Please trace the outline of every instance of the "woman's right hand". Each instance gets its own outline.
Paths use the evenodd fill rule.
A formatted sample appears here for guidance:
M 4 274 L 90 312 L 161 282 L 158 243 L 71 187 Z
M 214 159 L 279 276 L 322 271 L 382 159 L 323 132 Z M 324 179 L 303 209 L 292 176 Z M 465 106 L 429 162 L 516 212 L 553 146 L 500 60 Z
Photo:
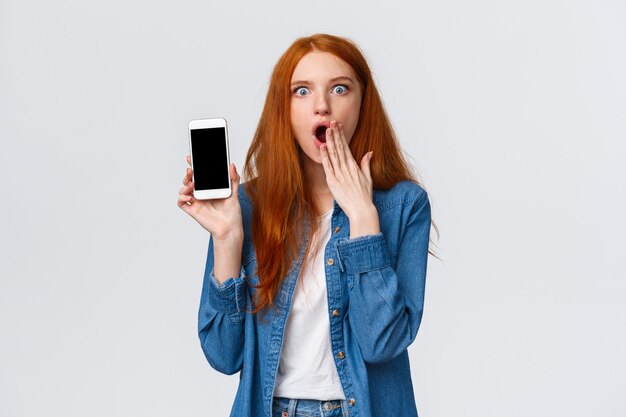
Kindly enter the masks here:
M 183 187 L 179 190 L 178 206 L 198 222 L 204 228 L 211 233 L 214 240 L 221 241 L 237 241 L 241 242 L 243 239 L 243 226 L 241 210 L 238 195 L 238 190 L 240 178 L 237 172 L 234 164 L 229 165 L 230 173 L 232 193 L 230 197 L 221 199 L 201 200 L 194 199 L 193 193 L 194 185 L 192 181 L 192 177 L 191 160 L 188 154 L 186 159 L 189 166 L 183 179 Z

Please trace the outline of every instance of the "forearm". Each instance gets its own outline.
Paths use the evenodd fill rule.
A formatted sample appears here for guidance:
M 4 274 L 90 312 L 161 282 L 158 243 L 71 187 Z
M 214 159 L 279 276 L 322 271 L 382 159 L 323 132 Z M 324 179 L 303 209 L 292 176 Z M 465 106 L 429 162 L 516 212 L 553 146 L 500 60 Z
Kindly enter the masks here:
M 350 291 L 349 313 L 352 330 L 359 343 L 365 361 L 372 363 L 386 362 L 399 354 L 412 342 L 421 317 L 421 308 L 408 304 L 404 292 L 400 287 L 399 277 L 391 265 L 389 252 L 383 234 L 371 235 L 348 240 L 338 246 L 340 258 L 348 276 L 348 284 Z M 415 286 L 413 296 L 419 289 Z
M 232 235 L 218 239 L 214 239 L 213 245 L 214 255 L 214 275 L 217 281 L 221 284 L 225 282 L 229 278 L 239 276 L 241 267 L 241 255 L 243 243 L 243 233 L 233 233 Z
M 399 288 L 398 278 L 393 270 L 389 266 L 380 270 L 375 270 L 353 276 L 353 287 L 350 293 L 350 313 L 352 330 L 360 345 L 364 359 L 370 363 L 380 363 L 388 361 L 400 354 L 413 342 L 420 324 L 422 315 L 422 306 L 409 304 Z
M 216 240 L 212 238 L 209 245 L 198 318 L 198 328 L 201 345 L 207 359 L 213 368 L 225 374 L 232 374 L 241 369 L 244 338 L 244 327 L 242 322 L 245 316 L 244 310 L 248 296 L 246 285 L 243 279 L 245 272 L 240 264 L 241 249 L 238 250 L 238 269 L 236 273 L 226 272 L 231 276 L 222 282 L 218 281 L 213 272 L 217 265 L 214 261 L 214 253 L 220 258 L 229 259 L 225 252 L 218 249 L 228 249 L 228 247 L 216 248 Z M 230 255 L 230 261 L 234 261 L 235 256 Z
M 231 375 L 241 370 L 243 359 L 244 329 L 243 324 L 233 325 L 232 318 L 227 315 L 219 313 L 209 307 L 205 307 L 200 311 L 199 322 L 199 336 L 201 347 L 207 360 L 211 367 L 224 374 Z
M 404 351 L 413 341 L 420 326 L 423 310 L 430 224 L 430 207 L 427 195 L 425 194 L 406 204 L 411 204 L 410 212 L 405 217 L 406 209 L 399 210 L 396 215 L 400 218 L 401 226 L 399 233 L 399 241 L 391 242 L 394 251 L 393 256 L 383 234 L 353 238 L 339 243 L 337 247 L 342 267 L 347 273 L 350 292 L 350 314 L 351 326 L 362 350 L 364 358 L 367 362 L 378 363 L 387 361 Z M 388 226 L 382 228 L 392 236 L 396 236 Z

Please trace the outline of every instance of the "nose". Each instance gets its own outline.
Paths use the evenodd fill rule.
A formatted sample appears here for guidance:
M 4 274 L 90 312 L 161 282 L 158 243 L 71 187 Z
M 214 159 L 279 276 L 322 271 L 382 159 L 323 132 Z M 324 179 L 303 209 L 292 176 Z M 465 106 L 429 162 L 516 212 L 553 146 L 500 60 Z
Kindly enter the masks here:
M 328 98 L 326 94 L 320 94 L 316 97 L 315 104 L 315 114 L 318 115 L 326 115 L 330 113 L 330 104 Z

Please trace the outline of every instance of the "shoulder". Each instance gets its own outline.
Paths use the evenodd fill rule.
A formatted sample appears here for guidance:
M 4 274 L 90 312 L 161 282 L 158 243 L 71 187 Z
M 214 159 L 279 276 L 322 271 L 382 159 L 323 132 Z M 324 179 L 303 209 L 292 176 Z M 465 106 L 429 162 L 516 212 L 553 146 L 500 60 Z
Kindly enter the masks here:
M 428 201 L 428 195 L 425 189 L 419 184 L 415 182 L 406 180 L 397 183 L 387 190 L 374 190 L 374 203 L 379 211 L 385 211 L 397 207 L 411 207 L 417 204 L 421 204 L 425 201 Z

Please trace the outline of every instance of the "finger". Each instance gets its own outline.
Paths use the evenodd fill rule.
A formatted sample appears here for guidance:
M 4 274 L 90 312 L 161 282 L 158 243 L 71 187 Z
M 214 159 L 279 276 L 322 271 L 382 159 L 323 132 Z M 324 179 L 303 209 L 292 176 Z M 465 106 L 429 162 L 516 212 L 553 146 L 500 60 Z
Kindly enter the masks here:
M 191 195 L 179 195 L 177 203 L 177 205 L 181 208 L 185 209 L 184 205 L 185 206 L 189 207 L 190 206 L 186 203 L 189 203 L 193 201 L 193 196 Z
M 186 160 L 190 167 L 191 167 L 191 159 L 190 155 L 187 155 L 186 158 Z
M 342 130 L 340 129 L 340 125 L 336 122 L 331 123 L 331 127 L 333 130 L 333 136 L 334 142 L 341 168 L 346 168 L 346 145 Z
M 337 150 L 335 144 L 334 132 L 332 128 L 327 128 L 326 138 L 327 152 L 329 156 L 330 163 L 335 177 L 341 177 L 340 168 L 341 170 L 340 162 L 338 158 Z
M 371 184 L 372 180 L 370 166 L 371 161 L 373 154 L 372 150 L 363 156 L 360 166 L 361 166 L 361 170 Z
M 231 181 L 232 195 L 236 196 L 234 197 L 238 199 L 238 191 L 240 180 L 241 179 L 238 173 L 237 172 L 236 167 L 234 163 L 231 163 L 230 168 L 230 173 Z
M 344 154 L 345 156 L 345 163 L 348 168 L 350 173 L 354 175 L 358 173 L 358 166 L 354 157 L 347 142 L 343 128 L 343 124 L 340 123 L 338 124 L 340 136 L 343 146 L 345 150 Z
M 187 195 L 192 193 L 193 189 L 193 188 L 191 185 L 191 181 L 188 182 L 188 183 L 179 189 L 179 194 L 182 195 Z
M 195 199 L 192 199 L 189 203 L 183 202 L 179 205 L 180 208 L 195 219 L 198 214 L 198 207 Z
M 329 156 L 328 147 L 325 143 L 320 148 L 321 153 L 322 163 L 326 176 L 327 181 L 333 181 L 335 177 L 334 172 L 331 161 Z
M 183 180 L 183 184 L 186 185 L 191 181 L 192 175 L 192 171 L 189 167 L 188 169 L 187 167 L 186 174 Z

